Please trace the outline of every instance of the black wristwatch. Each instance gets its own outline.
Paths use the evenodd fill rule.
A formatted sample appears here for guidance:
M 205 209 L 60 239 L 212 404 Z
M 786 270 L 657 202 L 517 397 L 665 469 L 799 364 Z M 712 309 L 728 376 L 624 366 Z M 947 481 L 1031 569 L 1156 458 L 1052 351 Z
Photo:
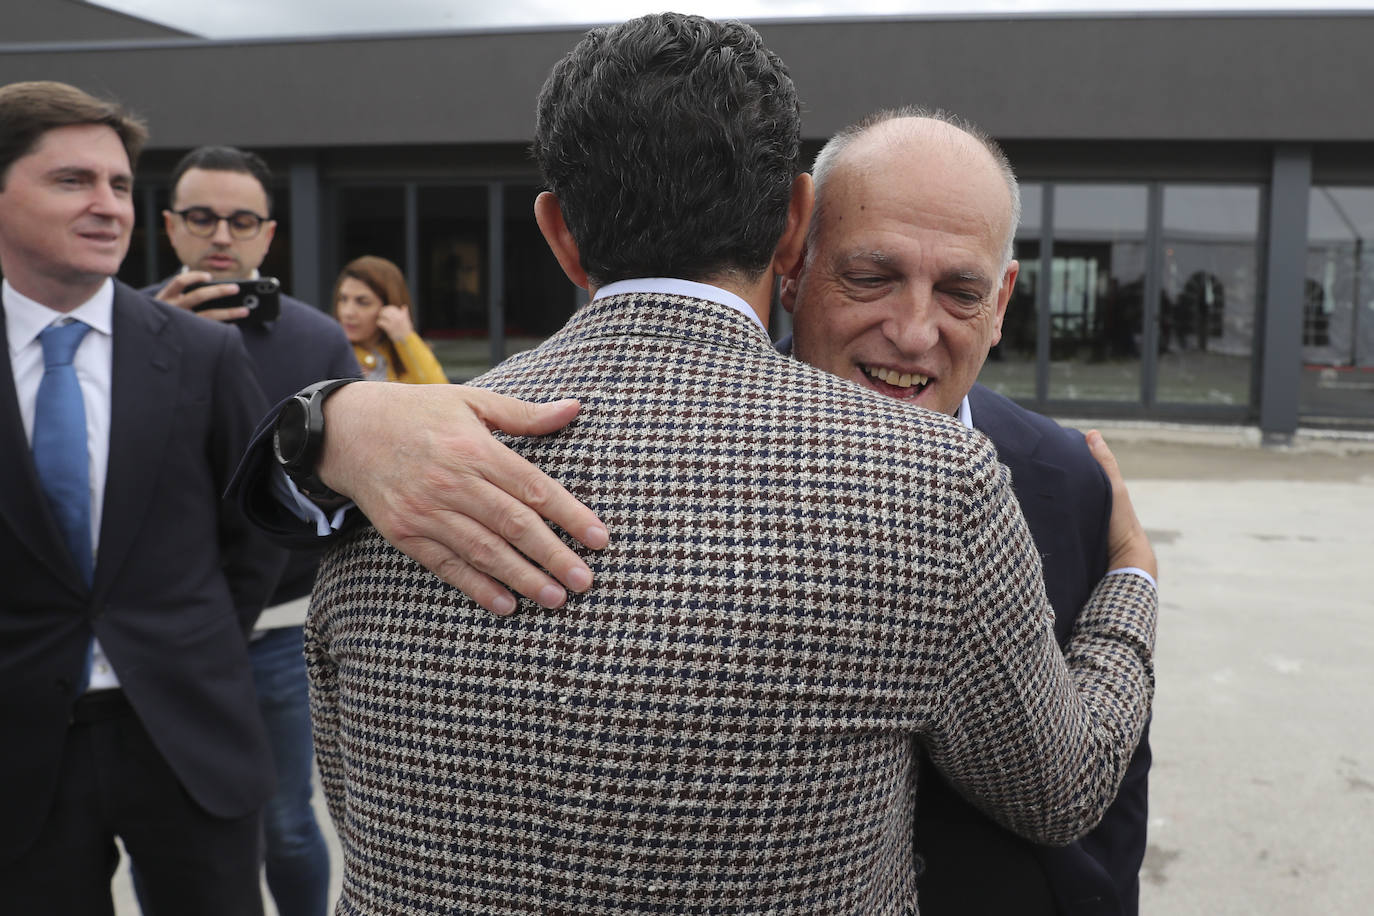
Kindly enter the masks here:
M 345 378 L 318 382 L 303 389 L 286 402 L 281 409 L 275 423 L 273 435 L 273 450 L 278 463 L 286 474 L 307 497 L 325 509 L 347 502 L 347 498 L 325 485 L 316 474 L 316 465 L 324 443 L 324 427 L 323 404 L 326 398 L 340 387 L 362 379 Z

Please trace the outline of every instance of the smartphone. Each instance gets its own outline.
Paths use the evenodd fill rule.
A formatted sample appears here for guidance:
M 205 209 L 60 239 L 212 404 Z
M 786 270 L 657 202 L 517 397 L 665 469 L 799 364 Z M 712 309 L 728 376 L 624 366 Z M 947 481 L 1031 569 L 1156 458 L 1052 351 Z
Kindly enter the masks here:
M 215 299 L 193 306 L 193 311 L 237 307 L 245 307 L 249 309 L 248 315 L 238 319 L 233 319 L 233 323 L 259 324 L 276 319 L 280 313 L 280 283 L 275 277 L 260 277 L 255 279 L 241 280 L 219 280 L 189 285 L 184 291 L 188 292 L 206 286 L 233 283 L 239 287 L 237 293 Z

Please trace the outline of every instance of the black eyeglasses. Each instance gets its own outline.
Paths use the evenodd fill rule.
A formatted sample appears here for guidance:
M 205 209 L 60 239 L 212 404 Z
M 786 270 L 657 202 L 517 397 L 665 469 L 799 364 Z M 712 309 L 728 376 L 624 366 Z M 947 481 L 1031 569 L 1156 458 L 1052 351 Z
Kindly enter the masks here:
M 221 216 L 209 207 L 198 206 L 172 212 L 182 219 L 188 231 L 196 237 L 208 238 L 214 235 L 221 221 L 226 222 L 231 237 L 237 240 L 249 240 L 254 238 L 260 233 L 262 225 L 267 218 L 247 210 L 238 210 L 226 216 Z

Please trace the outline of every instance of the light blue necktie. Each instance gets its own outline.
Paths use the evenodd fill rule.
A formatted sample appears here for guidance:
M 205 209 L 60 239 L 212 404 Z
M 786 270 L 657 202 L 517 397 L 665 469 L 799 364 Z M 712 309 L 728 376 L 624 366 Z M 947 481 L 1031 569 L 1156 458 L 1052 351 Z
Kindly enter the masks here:
M 32 451 L 39 478 L 71 554 L 87 585 L 92 584 L 93 560 L 90 511 L 91 505 L 86 419 L 81 389 L 73 363 L 74 354 L 90 326 L 77 320 L 49 327 L 39 334 L 44 356 L 44 373 L 37 392 L 33 428 Z

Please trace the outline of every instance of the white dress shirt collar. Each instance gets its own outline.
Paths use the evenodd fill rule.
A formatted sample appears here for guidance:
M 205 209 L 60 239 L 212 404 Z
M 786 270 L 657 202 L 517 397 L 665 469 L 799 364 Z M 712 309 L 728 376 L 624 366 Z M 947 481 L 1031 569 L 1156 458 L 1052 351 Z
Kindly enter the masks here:
M 69 312 L 63 313 L 50 308 L 20 293 L 6 279 L 0 287 L 0 295 L 4 305 L 7 335 L 11 357 L 34 341 L 41 332 L 59 318 L 65 316 L 80 320 L 108 337 L 112 332 L 112 317 L 114 290 L 112 280 L 107 278 L 93 297 Z
M 593 301 L 609 296 L 630 293 L 646 293 L 684 296 L 706 300 L 730 307 L 750 317 L 760 329 L 766 330 L 756 311 L 740 296 L 722 288 L 703 283 L 673 278 L 635 278 L 615 282 L 600 288 L 594 296 Z
M 955 416 L 967 429 L 973 429 L 973 421 L 970 402 L 967 394 L 961 402 Z

